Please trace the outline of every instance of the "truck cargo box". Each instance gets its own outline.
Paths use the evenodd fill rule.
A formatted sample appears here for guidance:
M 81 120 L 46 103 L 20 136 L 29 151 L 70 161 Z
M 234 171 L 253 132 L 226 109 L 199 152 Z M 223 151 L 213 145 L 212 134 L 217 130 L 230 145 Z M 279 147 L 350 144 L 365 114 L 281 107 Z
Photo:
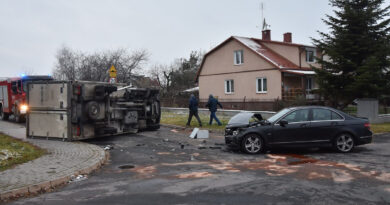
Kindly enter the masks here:
M 46 82 L 33 82 L 28 84 L 27 100 L 29 107 L 29 111 L 27 117 L 27 137 L 34 137 L 55 138 L 69 141 L 85 139 L 103 136 L 135 132 L 146 129 L 158 129 L 160 125 L 161 109 L 160 110 L 159 92 L 157 89 L 139 88 L 134 88 L 126 87 L 122 84 L 112 84 L 100 82 L 76 81 L 50 81 Z

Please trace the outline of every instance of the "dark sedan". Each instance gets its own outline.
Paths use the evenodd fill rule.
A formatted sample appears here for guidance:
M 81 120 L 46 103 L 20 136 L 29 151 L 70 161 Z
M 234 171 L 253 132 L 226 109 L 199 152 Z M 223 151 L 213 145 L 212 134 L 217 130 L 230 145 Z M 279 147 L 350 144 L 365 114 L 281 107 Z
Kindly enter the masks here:
M 266 120 L 262 119 L 261 115 L 248 112 L 239 113 L 230 120 L 225 130 L 225 141 L 227 145 L 239 147 L 247 153 L 254 154 L 264 151 L 268 148 L 280 146 L 306 146 L 311 147 L 328 146 L 332 146 L 336 151 L 345 153 L 351 151 L 356 146 L 372 142 L 372 134 L 368 120 L 362 118 L 354 117 L 338 110 L 332 108 L 319 106 L 306 106 L 300 107 L 285 108 Z

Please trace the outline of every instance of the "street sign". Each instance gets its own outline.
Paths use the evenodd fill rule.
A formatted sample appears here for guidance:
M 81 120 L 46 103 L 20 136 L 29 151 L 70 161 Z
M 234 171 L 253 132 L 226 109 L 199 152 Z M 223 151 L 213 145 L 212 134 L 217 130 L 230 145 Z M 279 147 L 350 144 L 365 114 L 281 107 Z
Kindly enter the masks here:
M 109 83 L 116 83 L 116 78 L 110 78 Z
M 117 74 L 117 71 L 114 65 L 112 65 L 109 70 L 110 79 L 111 78 L 116 78 Z

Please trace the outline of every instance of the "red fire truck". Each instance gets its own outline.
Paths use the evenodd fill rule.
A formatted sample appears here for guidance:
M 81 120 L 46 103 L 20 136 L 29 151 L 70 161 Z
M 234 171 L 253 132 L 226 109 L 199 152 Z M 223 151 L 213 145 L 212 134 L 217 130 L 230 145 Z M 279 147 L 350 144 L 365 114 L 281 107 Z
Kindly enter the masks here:
M 25 116 L 28 109 L 28 105 L 26 103 L 26 99 L 27 83 L 33 81 L 43 81 L 52 80 L 51 76 L 24 76 L 20 77 L 10 78 L 0 81 L 0 120 L 8 120 L 9 116 L 13 115 L 16 122 L 21 122 L 25 120 Z

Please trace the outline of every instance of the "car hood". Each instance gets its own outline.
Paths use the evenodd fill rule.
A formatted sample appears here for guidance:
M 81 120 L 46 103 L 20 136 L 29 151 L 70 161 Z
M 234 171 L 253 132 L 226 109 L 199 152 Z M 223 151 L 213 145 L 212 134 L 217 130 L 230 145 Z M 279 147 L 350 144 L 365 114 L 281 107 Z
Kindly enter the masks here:
M 261 122 L 262 118 L 260 114 L 256 114 L 251 112 L 241 112 L 232 117 L 229 121 L 227 127 L 244 127 L 248 125 L 249 125 L 250 120 L 253 116 L 254 117 Z

